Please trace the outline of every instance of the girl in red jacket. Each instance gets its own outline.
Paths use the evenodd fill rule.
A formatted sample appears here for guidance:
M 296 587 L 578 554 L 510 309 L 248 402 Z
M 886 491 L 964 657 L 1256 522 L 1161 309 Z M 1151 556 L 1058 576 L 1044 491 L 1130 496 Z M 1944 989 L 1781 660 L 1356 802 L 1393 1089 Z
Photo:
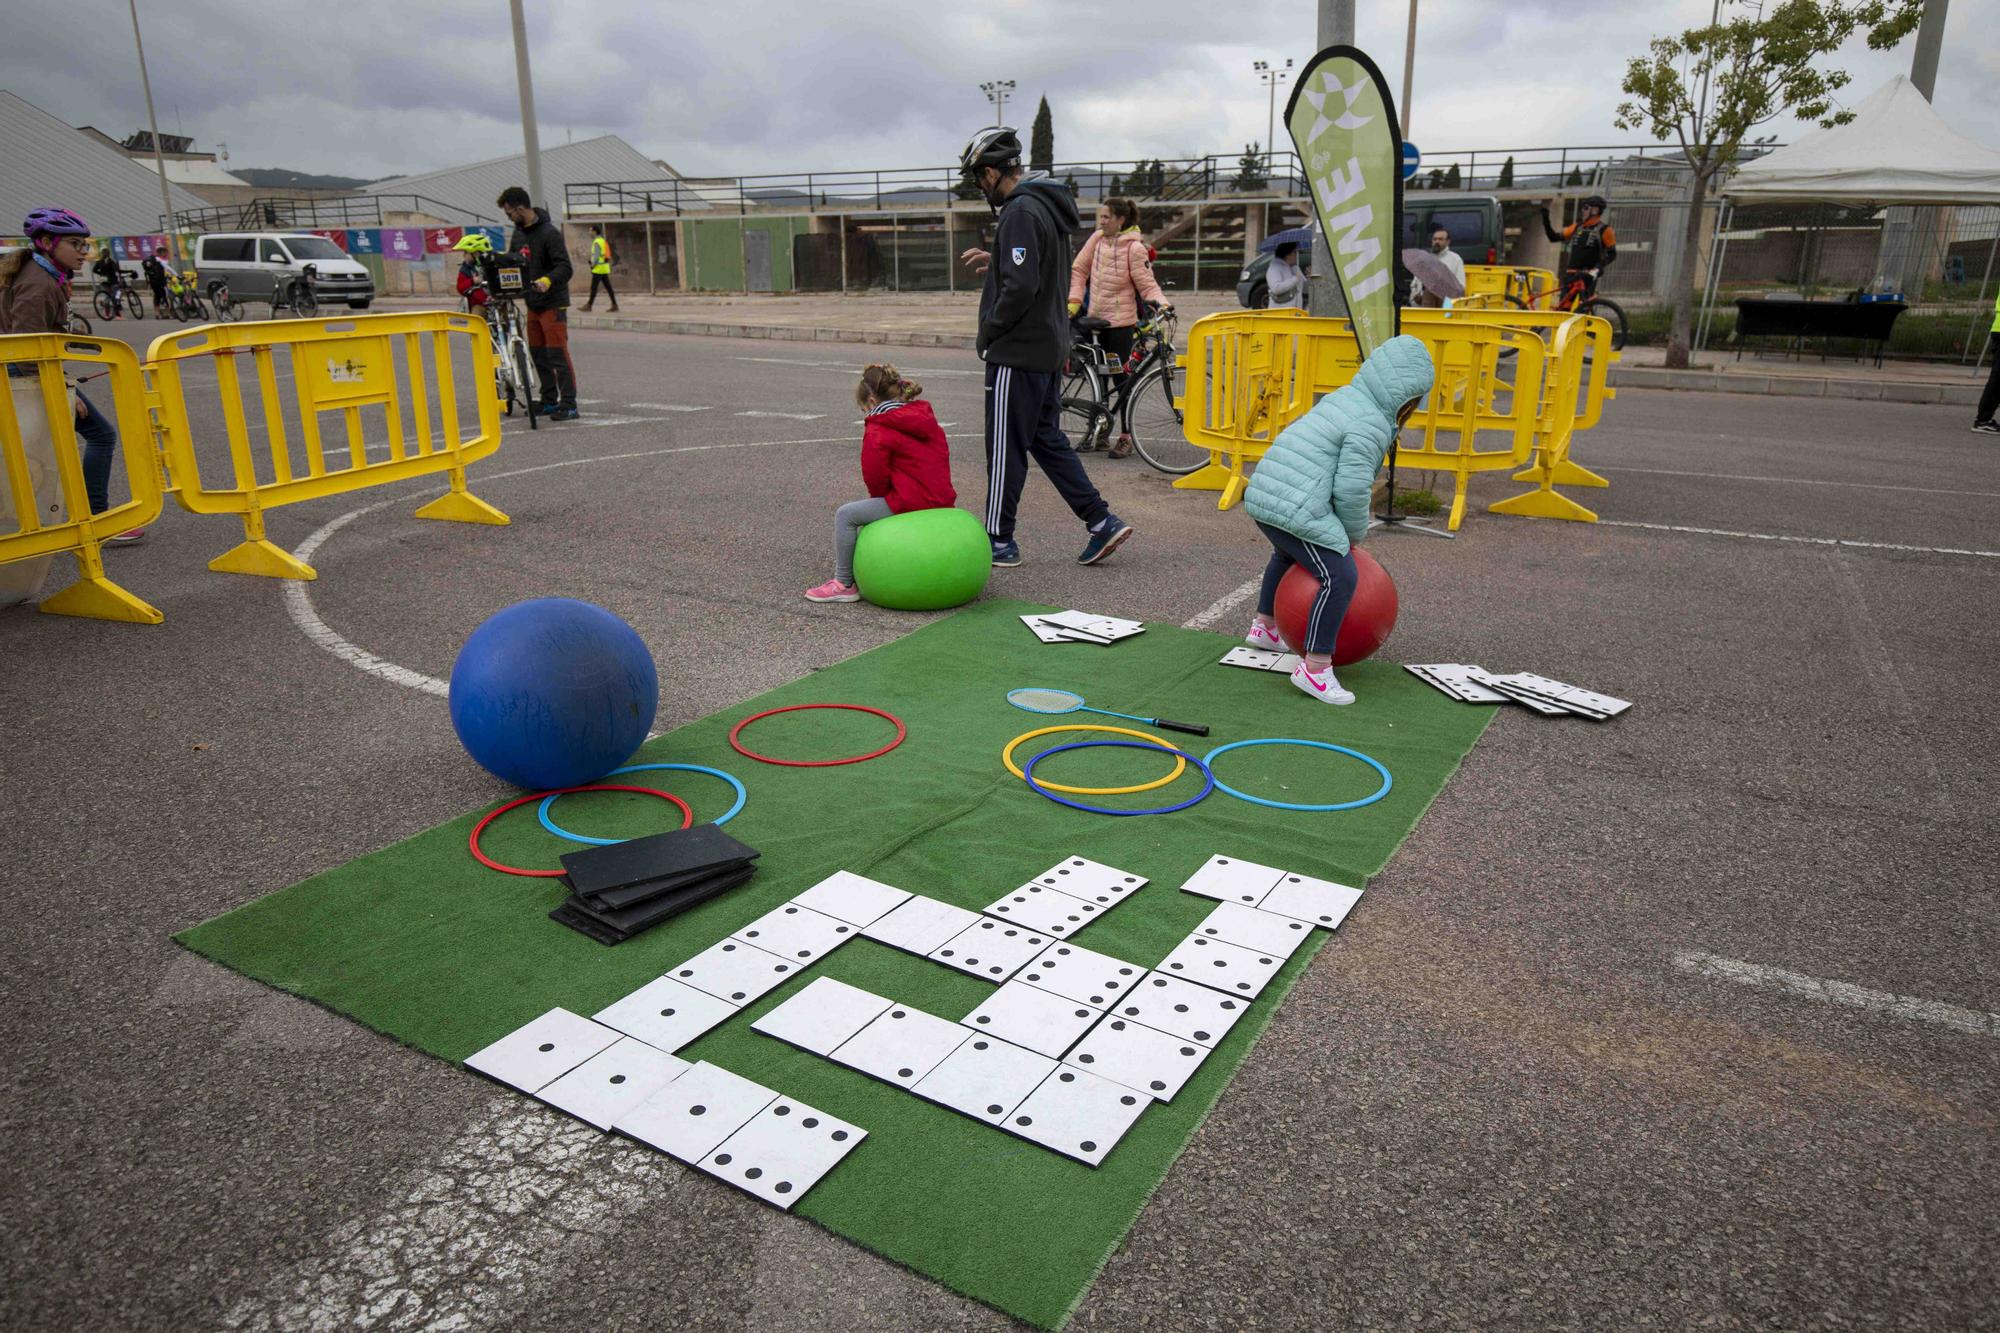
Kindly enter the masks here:
M 861 459 L 863 480 L 871 498 L 843 504 L 835 513 L 835 575 L 830 581 L 806 591 L 805 596 L 814 602 L 854 602 L 861 599 L 853 576 L 853 556 L 861 527 L 894 514 L 955 505 L 956 495 L 950 478 L 948 443 L 929 403 L 920 400 L 922 385 L 904 380 L 894 366 L 873 363 L 866 368 L 856 389 L 856 403 L 866 411 Z

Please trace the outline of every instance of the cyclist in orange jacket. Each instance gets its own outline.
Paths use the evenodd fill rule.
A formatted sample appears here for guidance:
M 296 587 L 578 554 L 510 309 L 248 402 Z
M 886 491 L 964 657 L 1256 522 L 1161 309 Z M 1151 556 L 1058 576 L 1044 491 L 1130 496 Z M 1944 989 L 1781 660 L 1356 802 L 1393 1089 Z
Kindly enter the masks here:
M 1565 226 L 1559 231 L 1553 226 L 1546 206 L 1539 211 L 1547 240 L 1565 245 L 1563 290 L 1579 279 L 1584 284 L 1586 296 L 1594 295 L 1598 278 L 1603 268 L 1614 262 L 1617 256 L 1615 233 L 1603 218 L 1608 204 L 1602 195 L 1589 195 L 1581 201 L 1579 220 Z

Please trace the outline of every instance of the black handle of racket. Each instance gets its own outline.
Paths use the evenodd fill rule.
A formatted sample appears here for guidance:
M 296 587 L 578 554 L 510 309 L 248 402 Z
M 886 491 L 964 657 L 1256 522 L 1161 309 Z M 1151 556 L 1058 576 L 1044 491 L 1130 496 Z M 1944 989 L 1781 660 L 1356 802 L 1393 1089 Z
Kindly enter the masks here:
M 1208 726 L 1156 718 L 1151 720 L 1151 724 L 1162 728 L 1199 736 L 1208 736 L 1210 730 Z

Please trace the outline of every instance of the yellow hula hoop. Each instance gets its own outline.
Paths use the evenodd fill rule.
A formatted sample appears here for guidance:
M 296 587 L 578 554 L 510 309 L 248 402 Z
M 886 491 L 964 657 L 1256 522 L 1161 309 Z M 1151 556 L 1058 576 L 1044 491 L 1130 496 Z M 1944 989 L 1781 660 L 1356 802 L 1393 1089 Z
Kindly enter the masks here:
M 1146 740 L 1175 751 L 1176 763 L 1172 771 L 1163 778 L 1142 785 L 1098 788 L 1069 786 L 1038 779 L 1038 785 L 1055 791 L 1083 795 L 1105 795 L 1132 794 L 1158 789 L 1175 781 L 1185 771 L 1187 760 L 1178 747 L 1161 738 L 1139 730 L 1103 725 L 1072 724 L 1042 728 L 1024 733 L 1008 743 L 1003 750 L 1003 764 L 1015 777 L 1025 779 L 1024 771 L 1014 762 L 1013 753 L 1022 742 L 1054 733 L 1081 732 L 1112 733 Z

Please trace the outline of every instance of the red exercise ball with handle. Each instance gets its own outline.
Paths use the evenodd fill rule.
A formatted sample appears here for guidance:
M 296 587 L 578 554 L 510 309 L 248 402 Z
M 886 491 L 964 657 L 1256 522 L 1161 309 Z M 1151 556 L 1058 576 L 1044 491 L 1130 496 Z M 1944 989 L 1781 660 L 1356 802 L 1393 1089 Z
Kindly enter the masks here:
M 1357 568 L 1357 586 L 1336 635 L 1332 658 L 1334 666 L 1343 666 L 1369 658 L 1386 642 L 1394 628 L 1398 612 L 1398 595 L 1394 582 L 1378 561 L 1364 549 L 1355 547 L 1352 554 Z M 1282 578 L 1273 607 L 1281 635 L 1293 652 L 1303 653 L 1307 623 L 1312 603 L 1319 591 L 1319 581 L 1307 567 L 1297 564 Z

